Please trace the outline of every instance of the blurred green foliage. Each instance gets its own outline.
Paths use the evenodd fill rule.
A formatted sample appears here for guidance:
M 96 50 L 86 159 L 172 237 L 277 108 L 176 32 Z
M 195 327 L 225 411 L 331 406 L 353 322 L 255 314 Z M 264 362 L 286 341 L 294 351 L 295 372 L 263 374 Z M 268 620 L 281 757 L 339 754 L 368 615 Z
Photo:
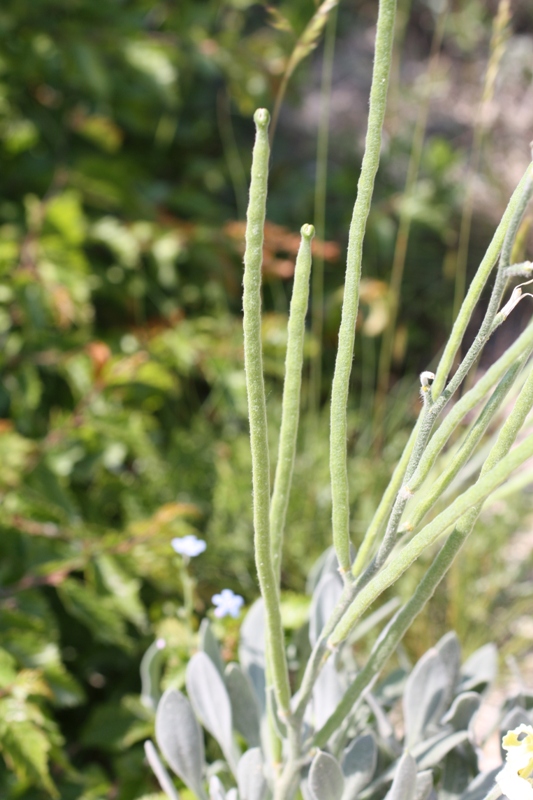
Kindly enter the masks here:
M 254 107 L 273 104 L 288 58 L 315 9 L 312 0 L 287 0 L 272 10 L 246 0 L 158 2 L 5 1 L 0 10 L 0 525 L 0 794 L 7 799 L 134 800 L 157 792 L 143 761 L 141 742 L 152 730 L 152 715 L 139 703 L 139 662 L 155 635 L 168 641 L 165 681 L 179 681 L 194 640 L 181 611 L 180 563 L 169 547 L 171 537 L 194 533 L 207 540 L 208 550 L 194 562 L 198 617 L 208 612 L 212 593 L 228 585 L 252 600 L 257 594 L 252 555 L 249 455 L 240 317 L 241 241 Z M 371 278 L 362 297 L 361 377 L 356 377 L 350 428 L 354 540 L 364 531 L 417 411 L 416 387 L 399 384 L 392 394 L 380 460 L 370 424 L 377 344 L 398 215 L 406 203 L 413 221 L 402 323 L 410 338 L 411 369 L 446 331 L 452 295 L 450 280 L 425 265 L 442 262 L 455 234 L 457 187 L 451 175 L 461 157 L 440 134 L 430 138 L 425 149 L 422 177 L 412 198 L 401 194 L 412 126 L 408 119 L 387 148 L 368 234 L 365 270 Z M 295 230 L 313 215 L 314 131 L 300 132 L 280 124 L 274 154 L 270 216 L 267 234 L 264 345 L 274 454 Z M 301 623 L 305 574 L 330 539 L 326 412 L 303 420 L 284 567 L 286 626 L 293 630 Z M 341 300 L 342 252 L 360 158 L 353 146 L 353 131 L 336 137 L 329 182 L 324 391 L 331 371 Z M 341 30 L 369 25 L 374 3 L 363 3 L 356 9 L 341 8 Z M 311 73 L 304 65 L 293 77 L 288 96 L 296 104 Z M 217 629 L 229 651 L 236 646 L 236 626 L 230 622 Z M 471 47 L 456 13 L 458 47 Z M 483 12 L 467 4 L 486 35 Z M 414 7 L 426 19 L 432 13 L 422 1 Z M 502 538 L 514 520 L 501 522 Z M 309 336 L 307 355 L 317 346 Z

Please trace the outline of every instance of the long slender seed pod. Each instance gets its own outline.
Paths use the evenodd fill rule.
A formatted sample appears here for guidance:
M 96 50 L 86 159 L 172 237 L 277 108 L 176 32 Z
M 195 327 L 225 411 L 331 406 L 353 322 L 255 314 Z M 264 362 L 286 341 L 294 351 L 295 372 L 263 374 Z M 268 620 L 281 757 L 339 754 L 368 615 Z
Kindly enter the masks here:
M 389 658 L 396 649 L 409 627 L 433 595 L 473 528 L 482 505 L 481 503 L 466 512 L 458 521 L 453 531 L 439 552 L 411 598 L 396 614 L 379 636 L 364 667 L 358 674 L 333 713 L 314 736 L 313 745 L 322 748 L 362 697 L 363 693 L 379 675 Z M 533 405 L 533 371 L 532 369 L 508 419 L 502 428 L 496 442 L 483 466 L 480 478 L 490 472 L 508 453 Z
M 283 535 L 292 479 L 299 420 L 305 325 L 309 295 L 309 283 L 312 259 L 311 250 L 314 229 L 313 225 L 304 225 L 301 230 L 301 242 L 296 261 L 294 281 L 289 320 L 284 382 L 278 458 L 270 510 L 270 525 L 273 567 L 279 579 Z
M 350 569 L 349 500 L 347 470 L 347 403 L 354 348 L 355 328 L 358 310 L 363 242 L 380 155 L 382 128 L 384 119 L 390 71 L 396 7 L 396 0 L 380 0 L 376 35 L 375 54 L 366 142 L 352 219 L 350 224 L 342 317 L 339 332 L 339 341 L 332 388 L 331 410 L 330 465 L 332 497 L 332 513 L 333 541 L 342 574 Z
M 290 692 L 276 575 L 272 561 L 269 522 L 270 500 L 270 485 L 266 406 L 262 359 L 261 324 L 261 277 L 263 236 L 266 208 L 269 150 L 268 135 L 269 113 L 264 109 L 259 109 L 254 116 L 256 127 L 256 138 L 253 151 L 249 205 L 247 213 L 246 244 L 244 260 L 243 303 L 244 352 L 252 460 L 254 547 L 257 569 L 261 592 L 264 600 L 267 626 L 267 644 L 275 693 L 279 707 L 285 714 L 289 714 Z
M 516 215 L 516 210 L 523 199 L 524 190 L 530 178 L 533 166 L 530 164 L 512 196 L 490 244 L 465 297 L 442 356 L 437 369 L 435 380 L 432 387 L 432 395 L 435 400 L 443 390 L 473 311 L 502 247 L 511 221 Z
M 427 547 L 435 542 L 468 510 L 485 500 L 491 492 L 506 480 L 512 472 L 533 454 L 533 434 L 531 434 L 476 483 L 465 492 L 418 533 L 382 571 L 362 589 L 346 613 L 330 638 L 328 644 L 331 649 L 344 641 L 359 618 L 386 588 L 395 583 L 408 568 L 421 554 Z

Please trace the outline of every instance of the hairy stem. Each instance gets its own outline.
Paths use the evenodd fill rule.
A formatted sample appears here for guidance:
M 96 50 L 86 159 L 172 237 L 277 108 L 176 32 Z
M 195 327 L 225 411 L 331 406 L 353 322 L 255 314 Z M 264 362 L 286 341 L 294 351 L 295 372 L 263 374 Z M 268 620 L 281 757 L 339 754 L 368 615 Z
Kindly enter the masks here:
M 349 499 L 347 469 L 347 403 L 354 348 L 355 328 L 358 310 L 363 242 L 380 155 L 382 131 L 390 72 L 396 5 L 396 0 L 381 0 L 379 7 L 369 114 L 365 148 L 349 235 L 344 294 L 337 355 L 332 388 L 330 450 L 330 471 L 331 475 L 333 540 L 341 572 L 346 573 L 350 568 Z
M 279 581 L 283 535 L 292 479 L 299 420 L 305 326 L 305 321 L 308 305 L 311 264 L 311 245 L 314 234 L 313 225 L 304 225 L 301 230 L 302 239 L 296 261 L 293 291 L 289 316 L 287 345 L 278 458 L 270 510 L 270 525 L 273 565 Z
M 255 112 L 256 136 L 252 160 L 250 195 L 247 215 L 243 302 L 244 352 L 252 460 L 254 547 L 256 564 L 261 592 L 265 605 L 267 632 L 267 646 L 275 694 L 279 707 L 285 715 L 290 715 L 290 691 L 281 618 L 277 578 L 272 559 L 269 522 L 270 502 L 270 484 L 266 405 L 262 359 L 261 322 L 261 279 L 263 236 L 266 208 L 269 151 L 268 134 L 269 114 L 264 108 Z

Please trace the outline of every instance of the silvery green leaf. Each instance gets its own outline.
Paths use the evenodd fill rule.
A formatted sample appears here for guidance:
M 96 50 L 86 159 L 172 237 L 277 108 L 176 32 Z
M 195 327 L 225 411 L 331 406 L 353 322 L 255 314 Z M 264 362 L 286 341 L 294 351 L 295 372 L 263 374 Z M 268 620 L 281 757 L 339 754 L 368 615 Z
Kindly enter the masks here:
M 158 781 L 161 788 L 170 800 L 180 800 L 179 794 L 174 786 L 170 776 L 159 757 L 156 749 L 151 741 L 147 740 L 144 744 L 144 748 L 147 759 Z
M 190 659 L 186 672 L 186 682 L 188 695 L 195 712 L 202 724 L 214 737 L 218 742 L 230 767 L 235 774 L 237 763 L 236 749 L 233 737 L 232 715 L 230 701 L 226 687 L 220 674 L 208 656 L 203 652 L 198 652 Z
M 413 800 L 428 800 L 433 788 L 433 774 L 431 770 L 427 770 L 418 773 L 416 777 L 415 795 Z
M 199 641 L 200 649 L 208 655 L 222 676 L 224 673 L 224 665 L 222 659 L 218 642 L 213 632 L 212 626 L 210 622 L 207 618 L 204 618 L 201 623 L 199 630 Z
M 376 767 L 377 759 L 377 746 L 373 735 L 369 733 L 354 739 L 344 752 L 341 764 L 342 771 L 345 778 L 345 786 L 341 800 L 356 800 L 357 796 L 362 789 L 366 787 L 372 778 Z
M 432 648 L 422 656 L 415 666 L 406 683 L 403 702 L 406 747 L 410 749 L 427 735 L 434 731 L 445 710 L 450 687 L 450 677 L 443 660 L 436 649 Z
M 338 574 L 328 573 L 323 576 L 313 594 L 310 611 L 309 634 L 310 646 L 314 646 L 326 622 L 338 601 L 342 592 L 342 580 Z
M 277 735 L 279 739 L 283 740 L 287 738 L 287 727 L 281 720 L 278 714 L 278 708 L 274 689 L 271 685 L 267 691 L 267 705 L 269 709 L 269 719 L 273 724 Z
M 218 776 L 214 775 L 209 779 L 209 800 L 226 800 L 226 794 L 223 786 Z
M 202 781 L 205 759 L 203 738 L 202 733 L 190 704 L 185 696 L 180 692 L 174 689 L 168 689 L 163 695 L 157 708 L 155 728 L 157 742 L 166 760 L 173 770 L 190 789 L 202 800 L 206 800 L 206 795 L 202 785 Z
M 468 760 L 461 751 L 457 749 L 451 751 L 446 757 L 444 761 L 441 795 L 442 800 L 458 800 L 467 788 L 472 775 L 471 767 Z
M 308 779 L 308 789 L 313 800 L 341 800 L 344 788 L 344 777 L 340 766 L 337 760 L 331 755 L 320 750 L 313 759 L 310 769 Z
M 466 790 L 461 796 L 461 800 L 485 800 L 488 793 L 494 786 L 496 776 L 501 769 L 501 767 L 499 766 L 488 772 L 481 773 L 471 782 Z
M 258 702 L 261 717 L 265 714 L 266 706 L 265 653 L 265 626 L 264 605 L 261 598 L 253 604 L 246 615 L 240 630 L 239 661 L 251 684 Z
M 343 698 L 345 689 L 335 665 L 335 659 L 331 656 L 322 669 L 314 686 L 312 699 L 313 701 L 313 713 L 315 730 L 321 728 Z
M 409 753 L 405 753 L 400 760 L 397 766 L 392 784 L 390 789 L 386 796 L 386 800 L 415 800 L 416 785 L 417 767 L 416 762 Z
M 498 655 L 496 647 L 492 642 L 475 651 L 465 662 L 461 671 L 462 676 L 459 690 L 464 691 L 476 689 L 480 691 L 488 685 L 492 683 L 496 677 L 498 669 Z
M 423 752 L 417 756 L 417 762 L 420 770 L 428 769 L 439 764 L 442 760 L 451 750 L 469 740 L 469 732 L 464 730 L 446 734 L 442 736 L 439 734 L 427 743 Z
M 259 745 L 260 737 L 260 718 L 258 704 L 253 692 L 248 678 L 238 664 L 232 663 L 227 665 L 224 675 L 226 686 L 230 699 L 234 727 L 244 738 L 250 747 L 255 747 Z
M 308 575 L 306 586 L 306 594 L 312 595 L 323 577 L 327 574 L 338 574 L 338 562 L 334 547 L 330 546 L 320 555 L 311 568 Z
M 161 695 L 160 688 L 161 673 L 165 650 L 165 644 L 164 640 L 158 639 L 152 643 L 143 655 L 140 666 L 141 688 L 141 701 L 144 706 L 155 711 Z
M 264 800 L 268 791 L 268 788 L 264 773 L 263 764 L 263 760 L 260 748 L 252 748 L 242 755 L 239 761 L 237 773 L 237 778 L 240 800 Z
M 463 730 L 467 730 L 473 717 L 478 710 L 481 702 L 481 696 L 474 692 L 464 692 L 456 697 L 447 713 L 442 719 L 442 724 L 449 724 L 456 731 Z
M 239 800 L 238 793 L 236 788 L 231 788 L 226 794 L 226 800 Z
M 442 637 L 436 645 L 438 651 L 448 672 L 450 679 L 451 693 L 448 702 L 450 702 L 452 698 L 460 678 L 461 666 L 461 646 L 457 635 L 454 631 L 450 631 Z

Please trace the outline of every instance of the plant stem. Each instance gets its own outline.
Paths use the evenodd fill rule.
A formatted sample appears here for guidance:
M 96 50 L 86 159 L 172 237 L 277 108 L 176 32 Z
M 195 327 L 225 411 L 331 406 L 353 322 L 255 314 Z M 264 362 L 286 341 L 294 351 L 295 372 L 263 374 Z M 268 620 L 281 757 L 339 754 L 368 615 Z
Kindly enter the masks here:
M 524 191 L 531 179 L 532 165 L 530 164 L 512 196 L 484 257 L 466 295 L 439 363 L 435 380 L 432 386 L 432 395 L 434 399 L 438 398 L 443 390 L 471 316 L 504 242 L 509 227 L 524 196 Z
M 358 674 L 333 713 L 320 730 L 316 732 L 312 744 L 317 747 L 323 747 L 332 735 L 363 698 L 363 694 L 378 676 L 388 660 L 395 650 L 413 621 L 423 609 L 450 568 L 455 558 L 471 532 L 481 509 L 482 502 L 467 510 L 458 521 L 453 531 L 439 552 L 411 598 L 396 614 L 383 631 L 376 642 L 364 667 Z M 527 380 L 481 471 L 480 480 L 491 472 L 507 455 L 533 405 L 533 370 L 531 370 Z
M 383 591 L 399 579 L 399 578 L 427 547 L 432 544 L 471 507 L 481 503 L 489 496 L 491 492 L 507 479 L 512 472 L 533 454 L 533 433 L 526 439 L 448 507 L 420 531 L 383 570 L 362 589 L 328 641 L 328 647 L 333 648 L 345 640 L 359 618 Z
M 363 241 L 372 197 L 375 177 L 378 168 L 390 70 L 396 6 L 396 0 L 380 0 L 376 34 L 375 54 L 366 141 L 358 187 L 349 233 L 347 260 L 344 294 L 337 355 L 333 380 L 331 406 L 330 467 L 331 478 L 333 541 L 341 573 L 347 573 L 350 568 L 349 497 L 347 470 L 347 404 L 354 348 L 355 330 L 358 309 Z
M 269 114 L 265 109 L 259 109 L 254 116 L 256 127 L 256 138 L 253 151 L 249 205 L 247 213 L 246 244 L 244 260 L 243 305 L 244 352 L 252 460 L 254 543 L 255 558 L 261 592 L 265 605 L 268 655 L 272 671 L 272 678 L 278 706 L 285 716 L 290 715 L 290 692 L 276 574 L 272 559 L 269 522 L 270 502 L 270 475 L 265 392 L 262 361 L 261 318 L 261 278 L 264 223 L 266 214 L 269 150 L 268 136 Z
M 314 219 L 317 236 L 320 242 L 324 242 L 325 236 L 327 181 L 330 105 L 338 6 L 334 6 L 327 23 L 323 58 L 321 92 L 321 103 L 317 145 L 315 194 L 314 203 Z M 324 252 L 317 252 L 315 259 L 312 284 L 312 320 L 311 324 L 316 350 L 311 361 L 310 386 L 310 407 L 316 414 L 320 407 L 322 376 L 322 349 L 324 310 Z
M 273 566 L 279 581 L 283 535 L 292 479 L 299 421 L 305 327 L 305 321 L 308 305 L 311 264 L 311 246 L 314 233 L 313 225 L 304 225 L 301 230 L 302 239 L 296 261 L 293 291 L 288 326 L 288 333 L 282 406 L 282 413 L 277 464 L 270 510 L 270 528 Z

